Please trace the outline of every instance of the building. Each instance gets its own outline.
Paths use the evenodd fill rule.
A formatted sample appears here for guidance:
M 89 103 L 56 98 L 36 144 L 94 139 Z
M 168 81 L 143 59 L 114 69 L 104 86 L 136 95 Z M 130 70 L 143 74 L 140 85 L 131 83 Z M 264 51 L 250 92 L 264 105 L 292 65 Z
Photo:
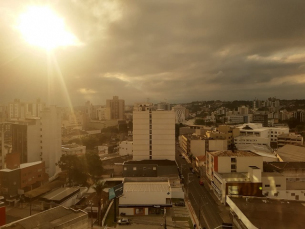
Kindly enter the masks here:
M 245 197 L 231 196 L 227 196 L 226 202 L 229 207 L 233 217 L 233 228 L 270 229 L 270 228 L 295 229 L 303 228 L 303 225 L 305 225 L 305 214 L 303 210 L 305 202 L 299 202 L 279 200 L 274 200 L 267 198 Z
M 305 190 L 305 162 L 269 162 L 264 164 L 264 171 L 262 174 L 262 183 L 263 195 L 269 198 L 287 200 L 305 201 L 305 194 L 304 196 Z
M 125 178 L 123 185 L 123 196 L 119 200 L 119 214 L 124 213 L 127 215 L 145 215 L 164 214 L 164 209 L 172 207 L 171 198 L 171 187 L 168 178 Z
M 304 146 L 290 145 L 284 145 L 283 147 L 279 148 L 276 152 L 280 162 L 301 162 L 305 161 L 305 148 Z
M 303 145 L 303 136 L 298 134 L 292 133 L 287 133 L 289 134 L 284 134 L 278 135 L 278 142 L 277 144 L 278 148 L 279 148 L 287 144 L 294 145 Z
M 118 96 L 113 96 L 113 99 L 110 99 L 106 100 L 106 108 L 109 108 L 110 110 L 110 119 L 116 119 L 121 120 L 125 119 L 124 112 L 125 114 L 125 101 L 121 99 L 120 100 Z
M 208 138 L 207 136 L 197 135 L 191 134 L 193 135 L 181 135 L 179 139 L 179 142 L 181 147 L 185 154 L 196 156 L 205 155 L 207 150 L 211 151 L 216 150 L 227 150 L 227 141 L 224 136 L 220 137 L 217 139 Z
M 284 126 L 274 127 L 263 127 L 262 124 L 258 123 L 249 123 L 236 127 L 240 129 L 240 136 L 255 136 L 261 138 L 269 138 L 270 140 L 270 146 L 273 148 L 277 148 L 278 136 L 285 133 L 289 134 L 289 127 Z
M 132 155 L 133 153 L 133 141 L 123 141 L 119 143 L 119 155 L 123 156 L 124 155 Z
M 211 138 L 212 139 L 221 139 L 225 138 L 227 141 L 227 149 L 232 149 L 234 145 L 234 138 L 240 135 L 240 129 L 227 125 L 220 125 L 217 129 L 216 131 L 210 131 L 206 132 L 207 137 Z
M 259 123 L 263 124 L 264 127 L 267 127 L 268 125 L 268 114 L 253 114 L 253 117 L 252 122 L 255 123 Z
M 58 206 L 50 209 L 22 219 L 5 225 L 0 228 L 3 229 L 21 229 L 45 228 L 56 229 L 54 228 L 68 229 L 72 228 L 77 229 L 89 228 L 90 224 L 87 213 L 81 210 L 77 210 L 66 208 L 62 206 Z
M 78 145 L 74 143 L 70 144 L 64 145 L 62 145 L 62 154 L 71 155 L 75 155 L 79 156 L 81 155 L 85 155 L 86 151 L 86 146 Z
M 22 121 L 12 124 L 12 153 L 19 153 L 21 157 L 21 163 L 35 162 L 41 160 L 45 161 L 46 171 L 49 175 L 51 177 L 59 170 L 55 165 L 59 160 L 61 156 L 61 111 L 54 106 L 41 110 L 41 118 L 33 119 Z
M 238 107 L 238 114 L 243 115 L 247 115 L 249 112 L 249 108 L 245 106 L 240 106 L 242 107 Z
M 270 139 L 266 137 L 259 137 L 255 135 L 251 135 L 247 136 L 248 135 L 244 136 L 238 136 L 234 138 L 234 142 L 235 146 L 238 145 L 250 144 L 261 145 L 266 145 L 270 147 Z
M 40 113 L 45 107 L 45 103 L 41 102 L 40 99 L 37 99 L 36 102 L 33 103 L 29 102 L 30 103 L 25 102 L 21 102 L 20 99 L 15 99 L 13 102 L 9 103 L 8 108 L 8 119 L 11 120 L 23 120 L 26 118 L 40 117 Z
M 46 181 L 48 177 L 45 172 L 45 164 L 43 161 L 39 161 L 30 163 L 19 164 L 15 164 L 13 157 L 8 158 L 8 162 L 11 169 L 8 168 L 0 170 L 0 174 L 1 194 L 7 198 L 14 197 L 32 189 L 38 187 L 42 185 L 42 183 Z
M 174 111 L 176 115 L 174 116 L 176 116 L 175 120 L 176 120 L 175 122 L 179 124 L 181 123 L 185 123 L 186 119 L 186 108 L 180 105 L 175 105 L 177 106 L 172 107 L 173 112 Z
M 175 113 L 172 111 L 153 111 L 151 104 L 139 104 L 135 105 L 133 115 L 133 160 L 155 159 L 162 159 L 175 160 Z
M 249 151 L 257 154 L 263 157 L 263 161 L 266 162 L 270 162 L 279 161 L 279 160 L 276 154 L 273 149 L 266 145 L 248 144 L 236 144 L 236 149 L 242 151 Z
M 221 173 L 236 173 L 248 172 L 248 166 L 255 166 L 261 169 L 263 168 L 263 157 L 260 156 L 252 152 L 246 151 L 235 151 L 227 150 L 225 151 L 207 151 L 206 162 L 206 174 L 209 179 L 213 181 L 214 177 L 214 172 Z
M 300 110 L 300 109 L 294 112 L 293 113 L 293 117 L 300 122 L 305 122 L 305 112 L 304 110 Z
M 157 110 L 167 110 L 167 111 L 171 110 L 171 107 L 169 103 L 165 102 L 161 102 L 157 104 Z
M 229 194 L 229 196 L 247 196 L 247 197 L 251 196 L 262 197 L 262 187 L 261 174 L 261 170 L 255 166 L 248 166 L 248 172 L 240 173 L 222 173 L 214 172 L 214 177 L 211 183 L 214 193 L 223 205 L 226 203 L 226 198 Z

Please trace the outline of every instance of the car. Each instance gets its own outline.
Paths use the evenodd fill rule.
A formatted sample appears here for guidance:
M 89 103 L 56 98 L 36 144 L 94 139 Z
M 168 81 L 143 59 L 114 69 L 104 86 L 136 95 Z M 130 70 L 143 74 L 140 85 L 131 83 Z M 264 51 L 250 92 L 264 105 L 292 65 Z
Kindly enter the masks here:
M 122 218 L 118 220 L 118 224 L 121 225 L 126 225 L 130 224 L 130 220 L 127 218 Z
M 183 201 L 178 201 L 180 202 L 176 202 L 175 205 L 176 206 L 185 206 L 185 202 Z

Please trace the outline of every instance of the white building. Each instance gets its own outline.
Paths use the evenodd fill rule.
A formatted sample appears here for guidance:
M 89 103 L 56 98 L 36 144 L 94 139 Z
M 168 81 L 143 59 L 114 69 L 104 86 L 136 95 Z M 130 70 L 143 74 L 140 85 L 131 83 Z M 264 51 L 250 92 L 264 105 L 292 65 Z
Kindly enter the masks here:
M 249 135 L 251 136 L 239 136 L 234 138 L 234 143 L 239 145 L 246 144 L 251 144 L 262 145 L 266 145 L 270 147 L 270 139 L 265 137 L 258 137 L 254 135 Z
M 152 111 L 149 107 L 144 104 L 136 107 L 135 105 L 133 115 L 133 160 L 156 159 L 162 159 L 175 160 L 175 113 L 172 111 Z
M 133 141 L 122 141 L 121 143 L 120 141 L 119 148 L 119 155 L 123 156 L 124 155 L 132 155 L 133 153 Z
M 288 134 L 289 132 L 289 127 L 284 126 L 280 127 L 263 127 L 261 123 L 246 123 L 248 124 L 244 124 L 238 127 L 236 127 L 240 129 L 240 135 L 243 136 L 255 136 L 263 138 L 269 138 L 270 140 L 270 146 L 273 148 L 277 148 L 278 136 L 282 134 Z
M 119 200 L 119 213 L 124 213 L 127 215 L 147 215 L 156 214 L 160 213 L 161 209 L 164 210 L 164 208 L 171 207 L 171 187 L 168 178 L 125 178 L 124 182 L 123 193 L 122 197 Z
M 207 177 L 211 180 L 213 180 L 214 172 L 223 173 L 233 173 L 237 172 L 240 173 L 244 172 L 248 172 L 248 166 L 255 166 L 261 169 L 263 168 L 263 157 L 260 156 L 252 152 L 244 151 L 235 151 L 227 150 L 225 151 L 207 151 L 206 164 L 206 171 Z

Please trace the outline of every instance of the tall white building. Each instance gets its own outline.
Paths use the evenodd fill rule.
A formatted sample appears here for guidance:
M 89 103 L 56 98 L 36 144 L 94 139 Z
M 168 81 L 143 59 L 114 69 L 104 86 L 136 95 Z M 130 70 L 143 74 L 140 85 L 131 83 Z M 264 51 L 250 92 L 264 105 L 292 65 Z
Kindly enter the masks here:
M 154 159 L 152 160 L 162 159 L 175 160 L 175 111 L 152 111 L 152 104 L 136 104 L 134 108 L 133 117 L 133 160 L 141 160 Z

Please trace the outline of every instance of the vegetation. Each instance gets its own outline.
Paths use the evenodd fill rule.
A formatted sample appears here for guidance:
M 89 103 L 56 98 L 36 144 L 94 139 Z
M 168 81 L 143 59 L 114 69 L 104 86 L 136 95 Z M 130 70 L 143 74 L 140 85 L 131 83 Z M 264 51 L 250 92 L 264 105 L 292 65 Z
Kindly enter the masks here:
M 60 167 L 62 171 L 66 171 L 68 174 L 69 183 L 72 184 L 76 183 L 79 184 L 84 185 L 88 185 L 88 182 L 91 183 L 96 181 L 102 174 L 103 170 L 102 166 L 102 162 L 97 154 L 93 153 L 85 153 L 87 154 L 81 156 L 73 155 L 65 155 L 67 154 L 62 155 L 60 159 L 56 165 Z

